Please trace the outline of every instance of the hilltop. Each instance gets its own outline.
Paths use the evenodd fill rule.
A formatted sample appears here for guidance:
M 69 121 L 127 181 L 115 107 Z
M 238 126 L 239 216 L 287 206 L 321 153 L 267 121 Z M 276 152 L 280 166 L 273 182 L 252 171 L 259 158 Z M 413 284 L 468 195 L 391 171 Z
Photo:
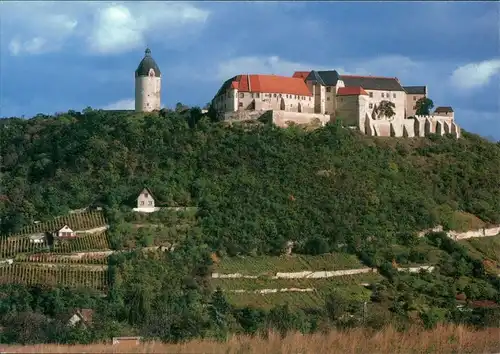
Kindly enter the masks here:
M 328 249 L 341 242 L 356 244 L 358 235 L 372 235 L 419 231 L 440 224 L 449 229 L 461 228 L 461 212 L 472 214 L 487 223 L 500 223 L 500 145 L 466 132 L 463 139 L 433 136 L 429 138 L 399 139 L 365 137 L 334 124 L 311 132 L 295 127 L 283 129 L 265 125 L 252 127 L 211 124 L 197 109 L 183 113 L 164 112 L 160 115 L 98 111 L 70 112 L 55 117 L 39 116 L 29 120 L 5 119 L 0 122 L 2 130 L 2 192 L 9 199 L 2 202 L 3 233 L 9 233 L 33 221 L 66 214 L 69 210 L 97 204 L 110 208 L 119 208 L 135 197 L 144 186 L 148 186 L 159 200 L 170 206 L 198 206 L 206 241 L 213 247 L 232 253 L 278 253 L 287 241 L 307 241 L 312 235 L 326 241 Z
M 332 325 L 339 327 L 363 325 L 378 329 L 390 322 L 402 329 L 408 323 L 422 323 L 429 328 L 444 320 L 485 326 L 495 323 L 498 315 L 482 309 L 460 312 L 457 307 L 478 302 L 496 304 L 500 301 L 499 257 L 495 249 L 499 236 L 455 242 L 444 232 L 429 232 L 425 238 L 416 235 L 437 226 L 458 232 L 487 228 L 500 224 L 500 145 L 464 131 L 461 139 L 445 136 L 406 139 L 367 137 L 336 123 L 324 127 L 292 126 L 284 129 L 261 123 L 216 123 L 196 108 L 147 114 L 88 110 L 26 120 L 15 118 L 1 120 L 2 186 L 0 213 L 3 234 L 11 236 L 0 244 L 1 251 L 14 258 L 15 278 L 2 266 L 0 291 L 10 299 L 0 311 L 0 324 L 10 330 L 1 338 L 6 342 L 22 342 L 16 330 L 37 318 L 43 331 L 38 341 L 93 341 L 124 333 L 146 335 L 167 340 L 179 340 L 202 336 L 222 337 L 230 332 L 255 334 L 268 328 L 314 332 Z M 18 247 L 30 230 L 50 231 L 62 222 L 79 224 L 83 237 L 46 248 L 47 255 L 39 256 L 40 249 Z M 71 264 L 79 279 L 73 281 L 64 269 L 51 282 L 32 277 L 25 262 L 60 263 L 64 252 L 72 254 L 71 263 L 85 263 L 77 257 L 88 257 L 94 275 L 85 277 Z M 95 308 L 98 325 L 92 332 L 53 331 L 49 320 L 74 307 Z M 164 207 L 191 207 L 183 211 L 162 210 L 147 216 L 131 212 L 135 197 L 146 186 Z M 341 272 L 327 279 L 279 278 L 276 272 L 302 272 Z M 102 207 L 102 215 L 87 213 L 68 216 L 70 210 Z M 434 271 L 420 274 L 403 273 L 404 267 L 422 267 Z M 240 273 L 240 278 L 216 278 L 213 274 Z M 19 308 L 30 309 L 29 315 L 19 313 Z M 174 250 L 170 252 L 154 251 L 159 247 Z M 92 235 L 93 228 L 107 228 Z M 81 256 L 78 252 L 96 253 Z

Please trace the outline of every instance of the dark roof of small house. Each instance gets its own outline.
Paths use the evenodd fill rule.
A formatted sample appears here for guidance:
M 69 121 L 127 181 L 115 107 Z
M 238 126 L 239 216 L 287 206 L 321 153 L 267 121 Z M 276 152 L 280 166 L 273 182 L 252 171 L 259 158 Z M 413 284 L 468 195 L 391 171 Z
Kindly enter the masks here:
M 137 77 L 138 76 L 148 76 L 149 74 L 150 68 L 154 70 L 156 76 L 159 77 L 161 74 L 160 70 L 157 64 L 151 55 L 151 51 L 148 47 L 145 51 L 145 55 L 143 59 L 141 61 L 135 73 Z
M 425 86 L 403 86 L 403 88 L 406 92 L 408 94 L 418 94 L 425 95 L 427 92 L 427 87 Z
M 141 191 L 137 197 L 138 199 L 139 197 L 144 191 L 148 192 L 150 196 L 154 199 L 156 199 L 153 195 L 148 187 L 144 187 Z
M 93 318 L 94 312 L 94 310 L 90 309 L 82 309 L 77 312 L 86 323 L 91 323 Z
M 435 109 L 436 114 L 437 113 L 447 113 L 454 112 L 452 108 L 453 107 L 447 106 L 440 106 Z

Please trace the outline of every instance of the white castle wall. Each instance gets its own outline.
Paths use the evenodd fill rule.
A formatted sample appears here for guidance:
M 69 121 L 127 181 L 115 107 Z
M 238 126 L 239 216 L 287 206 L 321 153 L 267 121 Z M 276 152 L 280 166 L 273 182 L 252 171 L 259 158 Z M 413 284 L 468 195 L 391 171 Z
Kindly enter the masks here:
M 315 113 L 303 113 L 278 110 L 241 110 L 234 112 L 225 112 L 222 117 L 226 121 L 234 121 L 257 120 L 265 115 L 269 115 L 269 119 L 276 125 L 280 127 L 284 127 L 288 126 L 290 122 L 297 124 L 305 124 L 312 123 L 315 121 L 319 121 L 323 126 L 331 120 L 330 115 Z
M 161 77 L 151 76 L 139 76 L 135 78 L 135 108 L 136 112 L 149 112 L 161 109 Z
M 453 117 L 439 116 L 435 115 L 427 116 L 415 116 L 414 119 L 401 119 L 397 117 L 391 120 L 375 119 L 371 118 L 366 112 L 360 112 L 359 126 L 361 131 L 368 135 L 374 136 L 411 137 L 424 137 L 430 134 L 438 134 L 440 135 L 451 134 L 459 139 L 461 131 L 459 126 L 454 121 Z

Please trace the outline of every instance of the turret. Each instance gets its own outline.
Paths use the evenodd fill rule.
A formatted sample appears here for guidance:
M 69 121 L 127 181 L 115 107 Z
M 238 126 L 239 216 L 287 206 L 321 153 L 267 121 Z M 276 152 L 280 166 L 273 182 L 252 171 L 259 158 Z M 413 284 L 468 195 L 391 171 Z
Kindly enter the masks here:
M 135 108 L 136 112 L 149 112 L 161 109 L 161 71 L 151 55 L 151 51 L 148 47 L 145 51 L 145 56 L 141 61 L 135 72 Z

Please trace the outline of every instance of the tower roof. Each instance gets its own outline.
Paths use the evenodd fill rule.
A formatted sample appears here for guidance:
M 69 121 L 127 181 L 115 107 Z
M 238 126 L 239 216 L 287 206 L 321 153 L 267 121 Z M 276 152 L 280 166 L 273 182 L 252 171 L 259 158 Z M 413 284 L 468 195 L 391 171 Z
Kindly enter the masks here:
M 136 76 L 148 76 L 150 69 L 153 69 L 157 77 L 161 75 L 160 69 L 154 60 L 151 55 L 151 51 L 148 47 L 145 51 L 145 55 L 143 59 L 141 61 L 136 71 L 135 72 Z

